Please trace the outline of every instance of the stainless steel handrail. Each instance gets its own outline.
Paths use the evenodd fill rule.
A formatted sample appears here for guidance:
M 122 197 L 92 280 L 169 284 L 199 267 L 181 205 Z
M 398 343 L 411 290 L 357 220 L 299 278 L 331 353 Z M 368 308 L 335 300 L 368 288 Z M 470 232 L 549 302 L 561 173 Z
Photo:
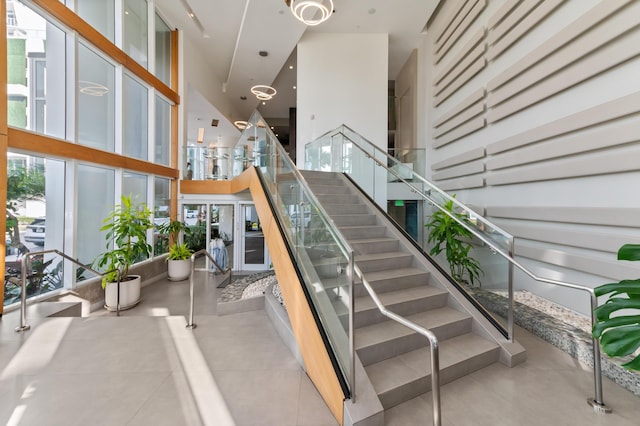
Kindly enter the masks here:
M 367 281 L 359 268 L 355 266 L 355 272 L 360 277 L 365 288 L 381 313 L 385 316 L 399 323 L 424 336 L 429 340 L 431 357 L 431 374 L 433 411 L 432 413 L 434 426 L 441 426 L 441 409 L 440 386 L 439 352 L 438 337 L 430 330 L 426 329 L 411 321 L 393 312 L 388 310 L 380 300 L 368 281 Z
M 191 263 L 190 286 L 190 303 L 188 323 L 187 322 L 186 328 L 194 329 L 198 326 L 193 322 L 194 314 L 194 285 L 195 259 L 201 255 L 205 255 L 211 261 L 218 271 L 224 274 L 229 272 L 229 280 L 231 280 L 232 273 L 230 267 L 225 270 L 221 268 L 211 255 L 206 249 L 201 249 L 191 255 L 190 259 Z
M 591 317 L 591 329 L 596 321 L 594 311 L 598 304 L 593 288 L 571 283 L 539 277 L 532 272 L 515 259 L 511 253 L 505 253 L 502 249 L 450 212 L 439 205 L 431 196 L 408 182 L 397 173 L 375 157 L 370 156 L 361 146 L 346 135 L 342 134 L 345 137 L 376 163 L 387 170 L 410 187 L 413 192 L 421 196 L 427 200 L 434 206 L 462 225 L 476 237 L 506 259 L 511 264 L 515 266 L 531 278 L 537 281 L 553 285 L 584 291 L 590 293 Z M 595 397 L 587 399 L 588 404 L 593 407 L 594 411 L 605 413 L 612 413 L 611 408 L 604 403 L 602 387 L 601 359 L 599 342 L 596 338 L 592 336 L 592 347 L 594 362 L 594 379 Z M 510 306 L 513 306 L 513 293 L 512 282 L 509 281 L 509 299 Z M 513 309 L 510 309 L 508 314 L 510 327 L 513 327 Z M 481 216 L 476 216 L 483 221 L 495 229 L 499 229 Z M 513 247 L 513 237 L 510 235 L 510 247 Z M 509 334 L 513 335 L 513 328 Z
M 21 261 L 21 286 L 20 317 L 20 325 L 14 329 L 17 332 L 22 332 L 30 329 L 31 327 L 26 322 L 26 276 L 27 267 L 31 257 L 54 253 L 91 272 L 98 276 L 102 277 L 117 270 L 117 269 L 102 273 L 93 269 L 89 266 L 84 264 L 62 252 L 56 249 L 51 249 L 42 251 L 25 253 Z M 118 275 L 117 302 L 116 307 L 117 315 L 119 315 L 119 299 L 120 281 Z

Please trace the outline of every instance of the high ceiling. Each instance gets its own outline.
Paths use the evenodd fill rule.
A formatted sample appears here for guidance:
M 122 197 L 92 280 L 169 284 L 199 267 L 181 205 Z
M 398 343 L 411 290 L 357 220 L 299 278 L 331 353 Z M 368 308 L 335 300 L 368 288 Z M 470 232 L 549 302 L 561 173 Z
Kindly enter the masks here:
M 394 79 L 412 51 L 419 43 L 420 35 L 440 0 L 334 0 L 334 14 L 329 20 L 315 27 L 307 27 L 295 19 L 283 0 L 156 0 L 157 7 L 170 25 L 184 30 L 185 42 L 194 43 L 202 54 L 211 57 L 212 71 L 224 85 L 224 90 L 235 110 L 247 119 L 258 106 L 264 118 L 285 120 L 288 116 L 290 107 L 295 107 L 295 46 L 305 31 L 324 33 L 389 33 L 389 79 Z M 262 106 L 249 89 L 256 84 L 273 85 L 279 92 L 273 99 Z M 197 125 L 192 119 L 210 117 L 216 110 L 214 105 L 210 111 L 202 110 L 202 101 L 196 105 L 187 104 L 190 118 L 189 131 L 191 140 L 192 126 Z M 191 19 L 188 15 L 189 10 L 193 11 L 196 19 Z M 259 52 L 267 52 L 267 56 L 261 56 Z

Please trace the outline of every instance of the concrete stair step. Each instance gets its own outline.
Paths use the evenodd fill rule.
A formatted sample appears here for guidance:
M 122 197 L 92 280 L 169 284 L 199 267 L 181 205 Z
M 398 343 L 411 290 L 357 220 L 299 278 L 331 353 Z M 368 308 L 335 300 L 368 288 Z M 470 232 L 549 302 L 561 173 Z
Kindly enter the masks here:
M 335 214 L 330 216 L 331 218 L 337 226 L 342 226 L 365 225 L 376 225 L 376 216 L 372 214 Z
M 358 225 L 356 226 L 343 226 L 339 227 L 340 231 L 347 240 L 369 238 L 377 238 L 385 236 L 386 231 L 386 227 L 382 225 Z
M 430 352 L 429 347 L 425 347 L 365 367 L 369 378 L 384 408 L 388 409 L 431 390 L 431 379 Z M 497 361 L 499 357 L 499 346 L 472 333 L 468 333 L 439 342 L 440 374 L 440 384 L 443 385 L 487 366 Z
M 320 195 L 339 194 L 347 195 L 351 195 L 351 189 L 343 185 L 341 181 L 339 182 L 336 180 L 326 180 L 315 183 L 310 184 L 310 187 L 313 191 L 316 196 Z
M 428 310 L 439 308 L 445 305 L 449 294 L 444 290 L 436 287 L 424 285 L 425 286 L 412 287 L 394 291 L 378 294 L 380 301 L 390 310 L 399 315 L 408 316 Z M 368 296 L 355 297 L 355 308 L 354 327 L 358 328 L 372 325 L 378 323 L 387 321 L 387 317 L 382 315 L 372 299 Z
M 355 332 L 355 346 L 362 364 L 366 366 L 428 345 L 428 341 L 425 337 L 403 325 L 385 317 L 384 321 L 364 327 L 357 328 Z M 471 316 L 446 306 L 441 306 L 409 315 L 402 315 L 407 319 L 435 333 L 439 340 L 449 339 L 472 331 L 472 320 Z
M 382 271 L 368 272 L 363 274 L 375 292 L 380 296 L 384 293 L 419 286 L 425 286 L 428 284 L 430 275 L 427 271 L 417 268 L 409 267 L 410 268 L 393 269 Z M 369 295 L 359 279 L 355 279 L 354 294 L 358 297 Z
M 357 240 L 352 240 L 348 242 L 357 254 L 367 254 L 387 252 L 397 251 L 400 245 L 398 239 L 391 237 L 382 237 L 378 238 L 368 238 Z
M 322 205 L 327 213 L 331 216 L 338 214 L 359 214 L 368 213 L 368 208 L 366 205 L 357 203 L 346 203 L 338 204 L 334 202 L 328 201 L 330 202 L 323 202 Z
M 396 251 L 394 252 L 374 253 L 368 254 L 360 254 L 355 257 L 355 262 L 363 273 L 373 272 L 391 269 L 407 268 L 411 266 L 413 262 L 413 255 L 403 252 Z
M 357 195 L 345 194 L 315 194 L 319 202 L 324 205 L 325 203 L 344 204 L 356 204 L 361 200 Z

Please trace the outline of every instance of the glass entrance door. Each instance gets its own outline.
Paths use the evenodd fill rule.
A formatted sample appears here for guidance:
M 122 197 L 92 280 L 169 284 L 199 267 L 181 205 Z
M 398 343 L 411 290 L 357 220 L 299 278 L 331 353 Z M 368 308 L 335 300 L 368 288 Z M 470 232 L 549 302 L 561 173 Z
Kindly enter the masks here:
M 241 224 L 242 234 L 241 261 L 241 270 L 265 270 L 269 269 L 269 262 L 264 235 L 260 224 L 255 206 L 251 204 L 241 206 L 244 223 Z

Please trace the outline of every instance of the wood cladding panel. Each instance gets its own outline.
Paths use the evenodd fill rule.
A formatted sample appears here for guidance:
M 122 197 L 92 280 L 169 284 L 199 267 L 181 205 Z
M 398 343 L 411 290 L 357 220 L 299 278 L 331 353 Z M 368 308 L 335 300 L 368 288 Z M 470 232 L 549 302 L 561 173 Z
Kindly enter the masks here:
M 635 115 L 634 117 L 575 132 L 497 155 L 486 161 L 487 170 L 497 170 L 564 157 L 568 157 L 586 152 L 601 150 L 640 141 L 640 115 Z
M 565 223 L 625 227 L 629 227 L 634 228 L 638 227 L 638 217 L 640 217 L 640 208 L 602 207 L 578 207 L 540 206 L 487 206 L 487 216 L 493 218 L 513 219 Z
M 604 103 L 543 125 L 509 137 L 491 144 L 487 145 L 487 154 L 495 154 L 516 148 L 559 135 L 575 131 L 637 112 L 640 105 L 640 92 L 636 92 L 612 101 Z
M 436 64 L 440 62 L 443 57 L 449 52 L 451 48 L 468 29 L 471 25 L 486 7 L 486 0 L 471 0 L 466 2 L 465 7 L 472 6 L 465 16 L 464 10 L 455 18 L 462 17 L 460 22 L 442 44 L 436 43 L 436 51 L 435 60 Z
M 433 170 L 439 170 L 447 168 L 453 166 L 461 164 L 474 160 L 482 158 L 485 156 L 485 151 L 483 147 L 479 147 L 451 157 L 433 164 L 432 167 Z
M 580 177 L 585 177 L 638 170 L 638 158 L 640 158 L 640 145 L 624 149 L 586 154 L 565 159 L 551 160 L 507 170 L 494 172 L 487 175 L 486 180 L 487 185 L 501 185 Z
M 537 63 L 607 18 L 633 0 L 617 0 L 615 1 L 605 1 L 601 2 L 592 9 L 564 28 L 552 36 L 537 48 L 530 52 L 514 65 L 503 71 L 493 79 L 487 83 L 487 91 L 493 91 L 507 82 L 520 75 Z
M 545 248 L 521 240 L 515 239 L 515 255 L 550 264 L 570 269 L 603 277 L 611 278 L 619 280 L 631 277 L 636 276 L 638 270 L 637 267 L 624 265 L 617 261 L 615 256 L 606 257 L 598 256 L 595 252 L 591 255 L 585 253 L 583 254 L 571 253 L 561 249 Z
M 306 371 L 339 424 L 343 424 L 343 405 L 344 395 L 311 310 L 308 304 L 295 268 L 279 229 L 276 220 L 273 216 L 255 168 L 250 168 L 231 181 L 181 181 L 182 192 L 209 194 L 232 194 L 249 189 L 262 225 L 274 269 L 286 306 L 292 329 L 302 355 Z
M 112 153 L 30 132 L 13 128 L 9 128 L 9 147 L 12 148 L 53 157 L 59 157 L 94 163 L 112 167 L 125 169 L 174 179 L 178 177 L 178 170 L 168 167 Z
M 564 0 L 544 0 L 527 16 L 505 36 L 495 42 L 490 42 L 488 47 L 487 58 L 490 62 L 494 60 L 537 25 L 541 22 L 560 5 L 562 4 Z

